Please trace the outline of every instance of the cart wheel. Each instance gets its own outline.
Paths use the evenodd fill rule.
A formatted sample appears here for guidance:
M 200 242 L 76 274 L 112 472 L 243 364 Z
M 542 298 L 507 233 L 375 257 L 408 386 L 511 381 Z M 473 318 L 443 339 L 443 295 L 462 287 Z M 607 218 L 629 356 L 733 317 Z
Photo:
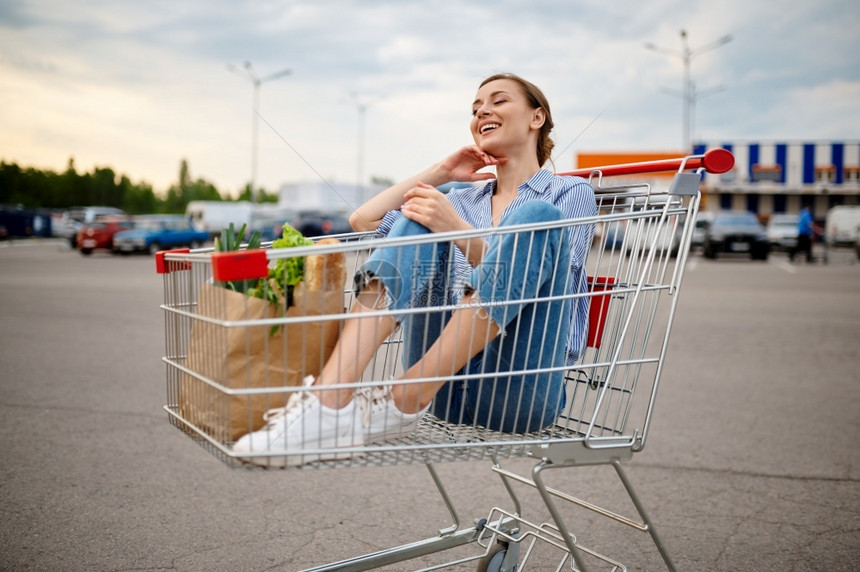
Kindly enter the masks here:
M 504 561 L 507 555 L 508 548 L 508 544 L 497 542 L 493 547 L 479 562 L 477 568 L 477 572 L 501 572 Z M 510 572 L 516 572 L 517 566 L 515 563 Z

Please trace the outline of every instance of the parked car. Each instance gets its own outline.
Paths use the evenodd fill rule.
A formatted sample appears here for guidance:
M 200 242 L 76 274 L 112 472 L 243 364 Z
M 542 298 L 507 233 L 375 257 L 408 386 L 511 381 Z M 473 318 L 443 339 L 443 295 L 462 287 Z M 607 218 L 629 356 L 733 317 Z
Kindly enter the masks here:
M 703 247 L 705 234 L 707 227 L 713 219 L 713 213 L 709 211 L 704 211 L 697 214 L 691 238 L 691 248 L 699 248 Z
M 92 223 L 82 226 L 77 234 L 76 243 L 81 254 L 86 255 L 90 255 L 94 250 L 99 249 L 113 250 L 114 242 L 114 237 L 117 233 L 133 229 L 135 224 L 126 217 L 108 216 L 104 216 Z
M 257 218 L 250 224 L 245 236 L 246 241 L 255 231 L 260 233 L 262 242 L 270 242 L 282 237 L 283 233 L 283 227 L 284 223 L 288 223 L 292 225 L 293 221 L 292 218 L 271 217 L 273 218 Z
M 0 204 L 0 238 L 14 238 L 47 237 L 53 235 L 53 224 L 52 213 L 48 209 L 34 208 L 28 208 L 21 205 L 12 205 Z
M 853 246 L 855 239 L 855 234 L 860 225 L 860 206 L 839 205 L 832 208 L 827 212 L 825 226 L 825 240 L 828 247 L 848 247 Z
M 162 215 L 156 216 L 141 217 L 137 219 L 134 229 L 117 233 L 114 237 L 114 250 L 120 253 L 126 253 L 143 251 L 153 254 L 158 251 L 181 247 L 199 248 L 209 240 L 209 233 L 196 229 L 184 215 Z
M 860 260 L 860 228 L 859 226 L 855 233 L 855 240 L 854 244 L 855 250 L 858 260 Z
M 602 226 L 602 231 L 604 243 L 604 248 L 608 250 L 614 250 L 622 248 L 624 241 L 624 222 L 620 221 L 612 221 Z
M 770 248 L 765 227 L 759 221 L 755 214 L 748 212 L 727 211 L 715 214 L 712 221 L 706 227 L 703 247 L 705 257 L 713 259 L 720 253 L 748 254 L 753 260 L 765 260 L 769 257 Z
M 319 211 L 300 211 L 298 217 L 293 226 L 306 237 L 313 237 L 327 235 L 341 234 L 354 232 L 348 220 L 347 216 L 339 213 L 327 213 Z
M 97 206 L 89 206 L 85 207 L 72 207 L 63 213 L 61 218 L 59 227 L 56 231 L 56 235 L 68 240 L 72 248 L 77 248 L 77 234 L 81 227 L 94 222 L 98 216 L 113 215 L 125 215 L 126 213 L 121 209 L 113 207 Z
M 796 248 L 798 235 L 798 225 L 799 215 L 795 214 L 773 214 L 768 222 L 767 229 L 768 239 L 772 249 L 789 250 Z

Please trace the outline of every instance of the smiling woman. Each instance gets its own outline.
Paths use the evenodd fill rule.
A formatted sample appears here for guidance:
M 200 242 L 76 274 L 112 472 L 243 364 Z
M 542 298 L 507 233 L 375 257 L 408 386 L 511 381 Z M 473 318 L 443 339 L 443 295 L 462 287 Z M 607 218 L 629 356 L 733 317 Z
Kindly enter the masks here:
M 309 390 L 270 416 L 271 424 L 238 440 L 232 450 L 252 463 L 270 462 L 264 454 L 286 442 L 291 451 L 321 442 L 334 444 L 360 408 L 369 421 L 368 442 L 410 432 L 431 408 L 437 418 L 509 432 L 533 431 L 553 421 L 565 403 L 562 368 L 576 361 L 583 349 L 588 303 L 581 295 L 587 291 L 584 263 L 594 229 L 590 223 L 531 235 L 529 231 L 487 234 L 453 241 L 378 248 L 355 274 L 357 297 L 332 355 Z M 583 178 L 555 175 L 542 168 L 554 146 L 550 137 L 553 124 L 548 102 L 538 87 L 514 74 L 496 74 L 481 82 L 473 102 L 470 129 L 475 144 L 462 148 L 418 174 L 388 188 L 356 210 L 349 220 L 354 228 L 392 237 L 428 237 L 436 233 L 524 225 L 597 215 L 594 191 Z M 366 402 L 363 390 L 354 387 L 382 343 L 399 327 L 405 340 L 403 383 L 385 387 L 385 395 Z M 505 381 L 490 384 L 447 381 L 462 372 L 497 372 Z M 450 305 L 457 309 L 425 319 L 409 313 L 416 308 L 436 309 Z M 435 187 L 459 181 L 474 185 L 443 194 Z M 519 392 L 530 406 L 520 408 L 503 396 Z M 546 371 L 527 379 L 509 375 L 515 370 Z M 507 306 L 482 307 L 480 301 L 513 302 Z M 545 302 L 525 301 L 532 287 Z M 300 462 L 314 462 L 319 456 L 305 454 Z M 511 405 L 500 415 L 498 403 Z M 428 376 L 440 381 L 415 382 Z M 392 312 L 379 315 L 380 306 Z
M 554 143 L 550 136 L 554 125 L 548 101 L 542 91 L 530 82 L 512 74 L 502 74 L 492 75 L 482 82 L 477 99 L 473 102 L 472 113 L 473 119 L 472 123 L 473 137 L 476 128 L 479 136 L 502 126 L 494 121 L 487 121 L 486 117 L 491 115 L 490 108 L 494 108 L 498 116 L 498 108 L 510 102 L 513 97 L 514 101 L 519 97 L 525 97 L 534 114 L 533 121 L 539 125 L 538 138 L 536 146 L 538 165 L 542 166 L 550 159 Z M 518 85 L 521 95 L 509 93 L 503 89 L 493 90 L 488 94 L 484 88 L 489 84 L 498 80 L 510 80 Z M 487 144 L 485 140 L 482 144 L 485 148 Z M 485 102 L 481 97 L 487 98 Z

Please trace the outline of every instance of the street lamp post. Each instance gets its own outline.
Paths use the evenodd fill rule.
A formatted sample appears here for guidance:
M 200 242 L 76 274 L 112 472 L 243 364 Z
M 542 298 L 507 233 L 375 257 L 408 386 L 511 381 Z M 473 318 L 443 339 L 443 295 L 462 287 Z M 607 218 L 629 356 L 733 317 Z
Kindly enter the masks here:
M 227 65 L 228 70 L 248 79 L 253 83 L 252 139 L 251 176 L 249 189 L 252 203 L 256 203 L 256 195 L 255 188 L 257 171 L 259 107 L 259 97 L 261 85 L 265 82 L 289 75 L 293 71 L 290 69 L 285 69 L 263 77 L 258 77 L 250 61 L 246 61 L 241 68 L 231 64 Z
M 357 198 L 361 203 L 364 199 L 362 190 L 363 180 L 364 155 L 365 135 L 365 128 L 366 112 L 368 108 L 368 104 L 362 101 L 359 97 L 357 93 L 353 91 L 350 96 L 357 109 L 358 115 L 357 155 L 356 178 L 356 186 Z
M 357 198 L 361 203 L 365 200 L 363 195 L 365 142 L 366 137 L 365 133 L 366 113 L 371 104 L 377 102 L 379 98 L 375 99 L 372 103 L 359 97 L 355 91 L 351 91 L 350 97 L 358 112 L 357 156 L 356 177 L 356 188 Z
M 725 88 L 721 85 L 714 86 L 705 90 L 698 90 L 694 81 L 690 81 L 690 105 L 689 135 L 690 143 L 695 136 L 696 105 L 699 98 L 704 97 L 721 91 Z
M 649 42 L 644 43 L 644 48 L 681 58 L 683 63 L 683 74 L 682 97 L 683 101 L 682 132 L 682 145 L 685 152 L 689 152 L 691 148 L 691 132 L 693 123 L 692 112 L 695 106 L 695 99 L 697 95 L 691 77 L 690 67 L 692 58 L 708 50 L 714 49 L 731 41 L 732 35 L 726 35 L 715 41 L 695 49 L 689 49 L 686 30 L 681 29 L 680 33 L 682 44 L 682 49 L 678 50 L 662 47 Z

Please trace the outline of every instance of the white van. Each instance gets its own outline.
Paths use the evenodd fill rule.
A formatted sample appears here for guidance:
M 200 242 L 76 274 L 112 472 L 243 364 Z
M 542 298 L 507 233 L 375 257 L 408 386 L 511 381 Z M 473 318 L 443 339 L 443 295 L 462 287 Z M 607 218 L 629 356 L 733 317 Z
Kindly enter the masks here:
M 860 206 L 835 206 L 829 210 L 826 217 L 825 230 L 825 242 L 828 247 L 854 247 L 857 233 L 860 228 Z
M 250 225 L 253 219 L 254 206 L 250 201 L 189 201 L 186 210 L 186 217 L 191 219 L 193 225 L 199 230 L 205 230 L 213 237 L 220 235 L 221 230 L 233 223 L 237 231 L 244 224 Z

